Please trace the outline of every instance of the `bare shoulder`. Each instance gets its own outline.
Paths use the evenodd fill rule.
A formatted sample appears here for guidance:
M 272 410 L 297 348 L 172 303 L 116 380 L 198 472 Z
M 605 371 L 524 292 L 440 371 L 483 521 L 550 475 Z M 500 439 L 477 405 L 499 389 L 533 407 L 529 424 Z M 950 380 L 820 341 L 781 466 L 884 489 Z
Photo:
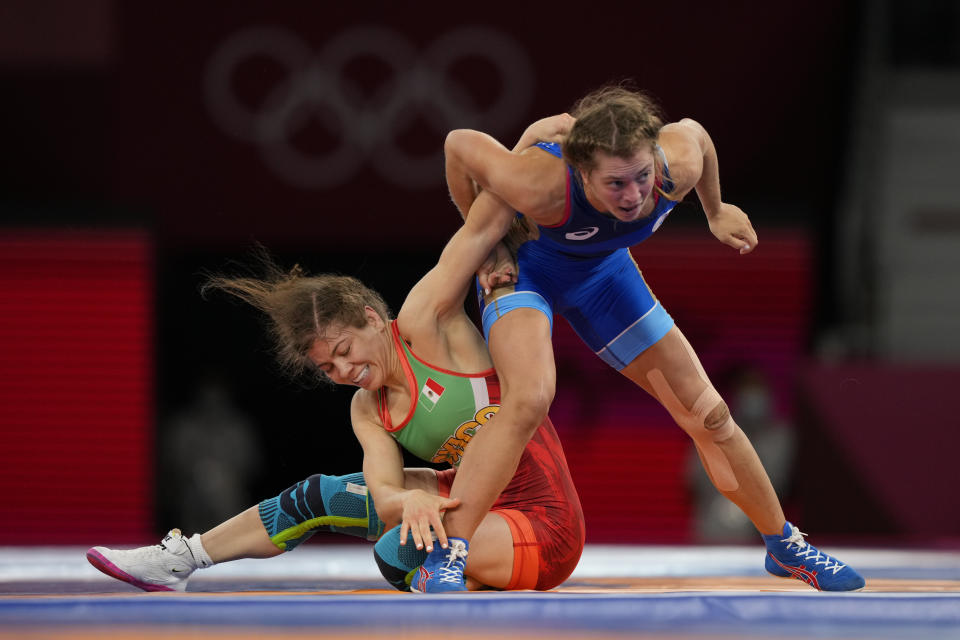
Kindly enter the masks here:
M 425 277 L 416 284 L 408 295 L 395 320 L 402 339 L 410 343 L 415 343 L 426 345 L 441 341 L 440 315 L 439 311 L 433 303 L 436 297 L 431 289 L 431 280 Z
M 514 166 L 516 176 L 522 179 L 522 183 L 517 188 L 517 202 L 511 202 L 520 211 L 539 224 L 553 224 L 562 217 L 566 202 L 567 190 L 567 169 L 564 161 L 539 147 L 530 147 L 516 154 Z
M 351 419 L 353 423 L 354 430 L 382 426 L 378 409 L 378 400 L 376 392 L 363 389 L 357 389 L 352 398 L 351 405 Z
M 460 312 L 448 314 L 441 317 L 420 317 L 408 316 L 397 320 L 401 337 L 408 343 L 415 354 L 432 365 L 453 371 L 465 373 L 473 373 L 485 370 L 492 366 L 483 338 L 470 318 L 463 311 L 461 306 Z
M 664 153 L 668 167 L 678 193 L 684 194 L 694 187 L 701 175 L 703 167 L 703 138 L 706 132 L 699 123 L 689 118 L 685 118 L 677 122 L 667 124 L 661 129 L 658 142 Z

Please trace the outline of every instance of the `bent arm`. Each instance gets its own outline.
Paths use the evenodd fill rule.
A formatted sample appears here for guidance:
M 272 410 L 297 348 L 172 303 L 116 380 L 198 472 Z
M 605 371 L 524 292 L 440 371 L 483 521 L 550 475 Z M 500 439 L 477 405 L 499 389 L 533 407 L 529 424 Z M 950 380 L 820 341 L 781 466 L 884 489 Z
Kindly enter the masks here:
M 475 273 L 494 247 L 508 231 L 515 215 L 513 209 L 489 192 L 482 192 L 476 199 L 464 224 L 447 243 L 437 263 L 412 289 L 408 295 L 398 315 L 405 327 L 410 328 L 412 324 L 427 317 L 433 317 L 441 320 L 453 313 L 463 313 L 463 301 Z
M 691 119 L 685 118 L 678 122 L 665 125 L 660 132 L 660 142 L 667 157 L 671 175 L 674 181 L 676 195 L 681 198 L 695 188 L 708 219 L 714 216 L 722 205 L 717 153 L 712 140 L 703 126 Z
M 695 188 L 712 232 L 721 242 L 739 250 L 742 254 L 751 252 L 757 245 L 757 238 L 747 215 L 736 206 L 722 202 L 717 154 L 713 141 L 703 126 L 688 118 L 662 127 L 660 138 L 660 143 L 668 160 L 671 176 L 674 180 L 676 197 L 681 198 Z
M 372 419 L 371 411 L 362 398 L 362 390 L 354 394 L 351 406 L 351 416 L 354 432 L 363 450 L 363 474 L 369 492 L 373 496 L 377 514 L 387 527 L 391 527 L 399 523 L 402 517 L 405 490 L 404 485 L 403 458 L 398 445 L 382 427 Z
M 463 216 L 468 219 L 472 212 L 471 207 L 476 197 L 478 185 L 483 191 L 491 191 L 515 210 L 524 213 L 540 224 L 550 224 L 550 216 L 563 206 L 565 194 L 565 174 L 562 161 L 538 149 L 509 150 L 494 138 L 479 131 L 462 129 L 452 131 L 448 134 L 444 145 L 446 177 L 451 197 Z
M 398 444 L 384 429 L 376 415 L 376 404 L 372 394 L 361 390 L 354 395 L 351 407 L 351 416 L 355 434 L 364 451 L 363 468 L 364 479 L 375 504 L 377 514 L 387 527 L 401 525 L 400 537 L 401 544 L 405 544 L 409 530 L 418 549 L 426 547 L 428 551 L 432 550 L 432 532 L 435 532 L 440 543 L 445 549 L 447 540 L 440 516 L 445 509 L 457 507 L 459 501 L 429 493 L 420 488 L 410 489 L 405 488 L 405 476 L 403 468 L 403 458 Z

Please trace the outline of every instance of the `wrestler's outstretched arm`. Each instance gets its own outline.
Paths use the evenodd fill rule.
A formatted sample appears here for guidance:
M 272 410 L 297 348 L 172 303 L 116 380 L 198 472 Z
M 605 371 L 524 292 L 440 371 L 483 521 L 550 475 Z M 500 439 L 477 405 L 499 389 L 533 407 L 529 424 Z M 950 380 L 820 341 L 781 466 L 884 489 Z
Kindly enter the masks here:
M 718 240 L 744 254 L 754 251 L 758 242 L 757 235 L 748 217 L 739 207 L 722 201 L 720 187 L 717 153 L 712 140 L 702 125 L 692 119 L 686 118 L 662 127 L 658 141 L 666 157 L 674 187 L 671 197 L 680 199 L 691 190 L 695 189 L 707 218 L 710 229 Z

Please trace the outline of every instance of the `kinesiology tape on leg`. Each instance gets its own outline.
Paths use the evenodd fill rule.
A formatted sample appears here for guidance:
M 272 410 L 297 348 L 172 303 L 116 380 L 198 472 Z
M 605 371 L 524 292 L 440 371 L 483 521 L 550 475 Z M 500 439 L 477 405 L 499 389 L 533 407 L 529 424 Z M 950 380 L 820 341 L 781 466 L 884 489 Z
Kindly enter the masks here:
M 725 491 L 734 491 L 738 489 L 739 483 L 727 458 L 717 443 L 727 440 L 734 434 L 736 425 L 730 416 L 725 404 L 720 396 L 709 382 L 691 409 L 687 409 L 676 395 L 660 369 L 652 369 L 647 372 L 647 377 L 661 402 L 681 428 L 691 436 L 703 458 L 710 474 L 718 489 Z
M 410 591 L 410 585 L 413 574 L 425 561 L 428 554 L 425 549 L 418 550 L 413 540 L 412 534 L 408 533 L 408 538 L 405 545 L 400 545 L 399 525 L 388 531 L 379 539 L 374 548 L 375 559 L 382 574 L 392 586 L 401 591 Z
M 277 496 L 259 503 L 259 515 L 273 543 L 282 550 L 290 551 L 322 527 L 327 527 L 332 531 L 364 538 L 372 541 L 378 539 L 383 531 L 384 526 L 377 516 L 372 498 L 368 494 L 362 473 L 343 476 L 314 475 L 282 492 Z

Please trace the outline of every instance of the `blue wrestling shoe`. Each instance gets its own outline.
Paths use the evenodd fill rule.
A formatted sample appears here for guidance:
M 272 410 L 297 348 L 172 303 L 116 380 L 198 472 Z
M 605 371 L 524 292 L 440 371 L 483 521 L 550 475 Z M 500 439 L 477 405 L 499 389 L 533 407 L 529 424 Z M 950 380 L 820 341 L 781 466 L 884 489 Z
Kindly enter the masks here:
M 782 535 L 762 535 L 768 551 L 765 563 L 766 570 L 774 576 L 786 578 L 796 578 L 820 591 L 852 591 L 862 589 L 865 584 L 863 577 L 851 567 L 842 564 L 834 558 L 818 550 L 804 540 L 805 534 L 789 522 L 785 522 Z
M 436 593 L 459 592 L 467 591 L 464 575 L 465 564 L 468 553 L 468 542 L 462 538 L 448 537 L 449 548 L 445 549 L 436 544 L 421 567 L 417 570 L 410 585 L 411 591 L 418 593 Z

